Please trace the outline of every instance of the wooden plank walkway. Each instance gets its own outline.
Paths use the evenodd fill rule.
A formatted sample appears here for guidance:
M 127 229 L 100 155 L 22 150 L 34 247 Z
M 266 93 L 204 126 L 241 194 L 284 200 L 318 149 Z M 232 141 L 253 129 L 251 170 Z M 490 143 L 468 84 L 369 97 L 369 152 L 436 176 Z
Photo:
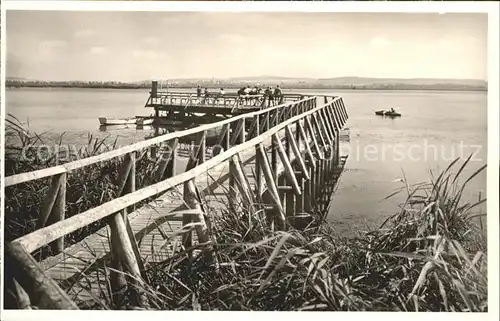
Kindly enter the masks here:
M 110 239 L 109 227 L 104 227 L 80 242 L 69 247 L 59 254 L 41 262 L 42 266 L 50 277 L 59 282 L 77 304 L 84 307 L 90 307 L 98 301 L 104 299 L 98 295 L 104 295 L 107 281 L 104 270 L 96 268 L 110 262 Z M 172 235 L 182 229 L 182 216 L 166 218 L 166 215 L 186 208 L 183 201 L 183 186 L 179 186 L 172 189 L 154 201 L 129 214 L 129 219 L 132 230 L 139 245 L 139 251 L 146 267 L 151 264 L 161 262 L 172 256 L 174 247 L 180 249 L 180 236 L 169 239 Z M 213 209 L 222 207 L 229 202 L 224 191 L 229 189 L 229 164 L 225 163 L 213 168 L 203 176 L 196 179 L 196 184 L 206 205 Z M 249 150 L 240 154 L 244 170 L 252 189 L 256 189 L 256 183 L 254 178 L 255 156 L 255 151 Z M 185 168 L 186 159 L 178 162 L 178 167 Z M 278 177 L 284 172 L 283 166 L 278 166 Z M 192 240 L 196 243 L 196 232 Z M 267 156 L 271 157 L 270 147 Z M 304 150 L 304 144 L 299 147 Z

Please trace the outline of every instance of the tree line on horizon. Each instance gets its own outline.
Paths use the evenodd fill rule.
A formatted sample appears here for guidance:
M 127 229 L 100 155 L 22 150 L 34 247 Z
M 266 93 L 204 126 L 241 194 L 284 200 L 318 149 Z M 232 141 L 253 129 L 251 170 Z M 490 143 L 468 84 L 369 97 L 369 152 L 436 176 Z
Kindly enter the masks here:
M 337 84 L 318 81 L 314 82 L 307 82 L 301 81 L 284 83 L 279 81 L 267 84 L 260 84 L 262 86 L 279 84 L 286 88 L 303 89 L 367 89 L 394 90 L 468 90 L 483 91 L 487 90 L 487 86 L 445 83 L 425 84 L 391 83 L 375 83 L 357 84 L 341 83 Z M 151 88 L 151 82 L 146 81 L 133 83 L 129 82 L 111 81 L 48 81 L 30 80 L 6 79 L 6 88 L 40 87 L 41 88 L 86 88 L 131 89 L 147 89 Z M 174 83 L 169 83 L 168 88 L 194 88 L 200 85 L 207 87 L 223 88 L 232 89 L 241 88 L 242 86 L 259 84 L 258 81 L 224 81 L 218 80 L 207 83 L 206 82 L 188 81 L 178 81 Z

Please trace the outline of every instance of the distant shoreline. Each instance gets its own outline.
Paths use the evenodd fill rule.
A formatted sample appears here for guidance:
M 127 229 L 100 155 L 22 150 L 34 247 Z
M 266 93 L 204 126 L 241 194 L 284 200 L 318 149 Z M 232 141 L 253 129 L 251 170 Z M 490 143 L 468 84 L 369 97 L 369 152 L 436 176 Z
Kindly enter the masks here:
M 283 85 L 284 89 L 318 90 L 346 90 L 367 91 L 371 90 L 384 91 L 417 91 L 421 90 L 430 91 L 450 91 L 454 92 L 461 91 L 473 91 L 488 92 L 487 88 L 480 87 L 454 86 L 453 87 L 447 86 L 439 87 L 439 85 L 419 86 L 404 85 L 370 86 L 371 85 L 363 86 L 315 86 Z M 6 84 L 6 89 L 40 88 L 53 88 L 60 89 L 64 88 L 99 89 L 115 89 L 119 90 L 136 89 L 150 89 L 150 84 L 146 85 L 124 84 L 117 85 L 107 84 L 102 85 L 92 84 L 70 84 L 66 85 L 60 84 Z M 220 85 L 205 86 L 209 88 L 216 88 L 223 87 L 226 89 L 238 89 L 242 86 L 226 86 L 218 84 Z M 169 86 L 169 90 L 176 89 L 196 88 L 196 86 L 191 86 L 187 85 L 183 86 Z

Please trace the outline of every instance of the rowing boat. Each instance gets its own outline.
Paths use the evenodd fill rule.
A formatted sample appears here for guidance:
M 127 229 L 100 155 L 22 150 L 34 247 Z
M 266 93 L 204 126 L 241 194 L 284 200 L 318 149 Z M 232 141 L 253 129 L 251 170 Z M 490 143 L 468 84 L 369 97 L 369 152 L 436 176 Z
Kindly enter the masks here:
M 387 112 L 383 115 L 385 116 L 392 117 L 400 117 L 401 115 L 400 113 L 394 112 Z
M 392 117 L 401 117 L 401 114 L 396 112 L 386 111 L 381 110 L 379 111 L 375 111 L 375 113 L 376 115 Z

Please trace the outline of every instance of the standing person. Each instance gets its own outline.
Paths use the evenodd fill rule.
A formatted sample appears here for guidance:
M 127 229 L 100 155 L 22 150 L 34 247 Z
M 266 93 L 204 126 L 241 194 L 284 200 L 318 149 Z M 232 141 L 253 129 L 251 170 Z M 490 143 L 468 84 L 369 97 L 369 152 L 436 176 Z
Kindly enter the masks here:
M 252 91 L 252 95 L 260 95 L 261 93 L 261 89 L 257 84 L 257 87 L 256 85 Z M 260 97 L 255 97 L 254 99 L 253 97 L 254 103 L 255 106 L 260 100 Z
M 277 85 L 274 91 L 274 98 L 276 98 L 277 102 L 277 104 L 280 104 L 281 96 L 282 98 L 282 93 L 281 89 L 279 85 Z
M 264 94 L 265 97 L 270 97 L 272 95 L 272 91 L 270 86 L 269 86 L 265 89 Z
M 225 93 L 224 89 L 222 88 L 221 87 L 217 96 L 217 103 L 219 103 L 219 99 L 224 97 Z M 223 101 L 224 103 L 224 100 Z
M 204 93 L 204 98 L 203 103 L 207 102 L 207 101 L 210 96 L 210 92 L 208 88 L 206 87 L 205 86 Z
M 245 95 L 249 95 L 251 93 L 251 89 L 249 85 L 248 84 L 244 90 Z
M 200 85 L 198 85 L 196 90 L 197 94 L 198 104 L 202 103 L 201 102 L 202 90 Z
M 268 100 L 268 106 L 271 106 L 273 102 L 274 98 L 273 97 L 273 92 L 271 88 L 271 86 L 268 86 L 265 91 L 264 94 L 264 100 L 267 96 Z
M 249 85 L 245 88 L 244 92 L 246 97 L 245 98 L 245 99 L 248 103 L 249 99 L 249 96 L 251 92 L 251 89 Z
M 283 96 L 282 95 L 282 92 L 280 86 L 281 85 L 277 85 L 274 91 L 274 96 L 279 97 Z

